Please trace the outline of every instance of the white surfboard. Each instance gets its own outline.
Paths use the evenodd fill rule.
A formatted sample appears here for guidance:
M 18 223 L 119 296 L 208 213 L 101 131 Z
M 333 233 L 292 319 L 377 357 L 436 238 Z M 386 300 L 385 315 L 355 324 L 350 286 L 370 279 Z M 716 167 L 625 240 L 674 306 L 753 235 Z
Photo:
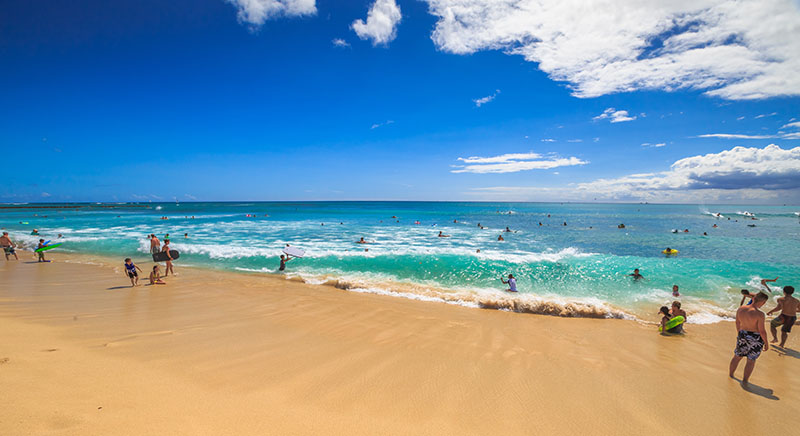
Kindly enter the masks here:
M 299 248 L 290 246 L 289 247 L 285 247 L 282 251 L 286 254 L 293 257 L 301 258 L 305 255 L 305 251 Z

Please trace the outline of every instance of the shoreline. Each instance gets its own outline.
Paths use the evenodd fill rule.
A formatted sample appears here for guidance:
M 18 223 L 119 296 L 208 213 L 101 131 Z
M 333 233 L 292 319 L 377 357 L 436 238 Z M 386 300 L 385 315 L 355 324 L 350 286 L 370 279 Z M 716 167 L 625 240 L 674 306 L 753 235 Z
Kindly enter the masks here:
M 295 282 L 314 287 L 327 287 L 356 293 L 369 294 L 478 309 L 496 310 L 523 314 L 542 315 L 566 318 L 623 319 L 654 325 L 659 321 L 657 317 L 642 317 L 643 314 L 655 313 L 655 306 L 640 303 L 642 310 L 638 312 L 601 300 L 580 297 L 546 296 L 524 293 L 512 294 L 499 290 L 487 292 L 470 289 L 446 288 L 405 281 L 382 281 L 350 276 L 322 275 L 307 275 L 289 270 L 283 273 L 263 269 L 259 270 L 244 268 L 227 269 L 193 264 L 185 266 L 179 261 L 175 264 L 181 270 L 185 268 L 200 271 L 209 271 L 258 276 L 276 281 L 275 286 L 285 281 Z M 120 270 L 121 260 L 113 259 L 106 255 L 62 251 L 54 253 L 68 264 L 77 262 L 107 266 Z M 695 302 L 706 306 L 702 312 L 695 311 L 695 320 L 702 316 L 703 322 L 694 321 L 690 315 L 688 325 L 702 325 L 733 321 L 731 313 L 700 299 Z M 34 255 L 32 251 L 19 249 L 18 253 Z M 149 253 L 136 252 L 136 256 L 150 257 Z M 154 264 L 151 260 L 137 261 L 146 265 Z M 710 316 L 714 317 L 712 321 L 705 320 Z
M 674 434 L 675 421 L 694 434 L 770 433 L 784 430 L 791 421 L 756 412 L 779 404 L 789 417 L 800 411 L 800 379 L 794 375 L 800 358 L 797 335 L 791 335 L 784 354 L 772 348 L 759 359 L 748 391 L 726 375 L 736 335 L 729 323 L 690 326 L 685 336 L 660 336 L 652 326 L 628 320 L 569 319 L 466 308 L 350 292 L 262 276 L 187 268 L 165 286 L 129 288 L 119 267 L 62 261 L 41 265 L 19 261 L 4 262 L 0 270 L 5 287 L 0 293 L 0 325 L 7 343 L 0 357 L 0 390 L 16 393 L 0 400 L 7 417 L 0 419 L 0 433 L 11 434 L 408 434 L 576 434 Z

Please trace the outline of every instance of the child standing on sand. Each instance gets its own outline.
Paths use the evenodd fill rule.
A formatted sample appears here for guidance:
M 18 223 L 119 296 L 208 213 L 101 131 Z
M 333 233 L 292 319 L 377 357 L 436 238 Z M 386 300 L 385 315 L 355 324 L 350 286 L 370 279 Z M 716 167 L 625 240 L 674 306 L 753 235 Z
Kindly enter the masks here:
M 134 264 L 130 258 L 126 258 L 124 264 L 126 271 L 125 271 L 131 282 L 131 286 L 133 287 L 138 285 L 138 276 L 137 269 L 139 272 L 143 272 L 139 267 Z
M 38 262 L 48 262 L 45 258 L 44 251 L 37 251 L 38 258 Z M 42 248 L 45 247 L 45 243 L 44 245 L 45 240 L 44 239 L 40 239 L 37 248 L 37 250 Z

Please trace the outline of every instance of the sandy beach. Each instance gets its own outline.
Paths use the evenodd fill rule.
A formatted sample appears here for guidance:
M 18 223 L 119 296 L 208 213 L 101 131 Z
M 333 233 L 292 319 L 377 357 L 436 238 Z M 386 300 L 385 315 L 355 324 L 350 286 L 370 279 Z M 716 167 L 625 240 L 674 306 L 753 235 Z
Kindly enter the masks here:
M 344 291 L 328 286 L 314 286 L 259 274 L 242 274 L 178 267 L 179 276 L 167 278 L 168 285 L 130 288 L 119 263 L 55 253 L 51 264 L 36 264 L 29 253 L 21 253 L 21 261 L 0 262 L 0 410 L 0 435 L 282 434 L 431 434 L 695 434 L 790 434 L 800 411 L 799 332 L 791 334 L 786 350 L 769 349 L 758 361 L 749 390 L 726 376 L 735 340 L 734 324 L 690 325 L 684 337 L 661 337 L 652 325 L 626 320 L 573 319 L 469 308 Z M 152 264 L 140 264 L 146 272 Z

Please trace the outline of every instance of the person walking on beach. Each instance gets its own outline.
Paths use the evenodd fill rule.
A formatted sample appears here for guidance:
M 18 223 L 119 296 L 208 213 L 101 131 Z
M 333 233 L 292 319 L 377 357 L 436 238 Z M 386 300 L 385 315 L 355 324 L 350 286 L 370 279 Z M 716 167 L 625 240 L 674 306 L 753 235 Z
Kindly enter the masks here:
M 138 286 L 138 275 L 137 270 L 140 272 L 144 272 L 132 262 L 131 258 L 126 258 L 124 262 L 125 270 L 126 275 L 127 275 L 131 282 L 132 287 Z
M 161 251 L 161 244 L 159 240 L 155 234 L 151 234 L 150 237 L 150 250 L 151 254 L 155 254 Z
M 504 284 L 508 284 L 509 288 L 505 291 L 510 292 L 518 292 L 517 289 L 516 284 L 516 280 L 513 275 L 514 274 L 510 274 L 508 275 L 508 279 L 507 281 L 502 278 L 501 277 L 501 282 Z
M 781 313 L 770 322 L 770 328 L 772 336 L 772 343 L 777 342 L 777 327 L 781 325 L 781 338 L 780 347 L 783 348 L 790 332 L 797 319 L 797 313 L 800 306 L 800 300 L 792 296 L 794 290 L 793 286 L 784 286 L 783 290 L 784 296 L 777 299 L 777 306 L 766 314 L 770 316 L 773 312 L 780 311 Z
M 168 258 L 165 263 L 166 263 L 165 272 L 165 277 L 169 275 L 170 271 L 174 276 L 175 274 L 173 269 L 172 258 L 170 252 L 170 245 L 169 247 L 170 241 L 166 239 L 162 248 L 162 252 L 165 252 Z
M 5 257 L 8 262 L 9 256 L 13 254 L 16 260 L 19 260 L 17 255 L 15 251 L 15 245 L 10 239 L 8 232 L 4 231 L 0 239 L 0 247 L 2 247 L 4 251 Z
M 737 343 L 734 351 L 734 355 L 730 362 L 729 375 L 733 379 L 738 365 L 742 358 L 747 358 L 742 381 L 744 385 L 748 384 L 756 362 L 762 351 L 767 351 L 769 348 L 765 326 L 765 314 L 759 309 L 765 304 L 769 298 L 767 294 L 763 292 L 759 292 L 753 299 L 752 304 L 742 306 L 737 310 L 736 317 L 736 328 L 738 332 Z

